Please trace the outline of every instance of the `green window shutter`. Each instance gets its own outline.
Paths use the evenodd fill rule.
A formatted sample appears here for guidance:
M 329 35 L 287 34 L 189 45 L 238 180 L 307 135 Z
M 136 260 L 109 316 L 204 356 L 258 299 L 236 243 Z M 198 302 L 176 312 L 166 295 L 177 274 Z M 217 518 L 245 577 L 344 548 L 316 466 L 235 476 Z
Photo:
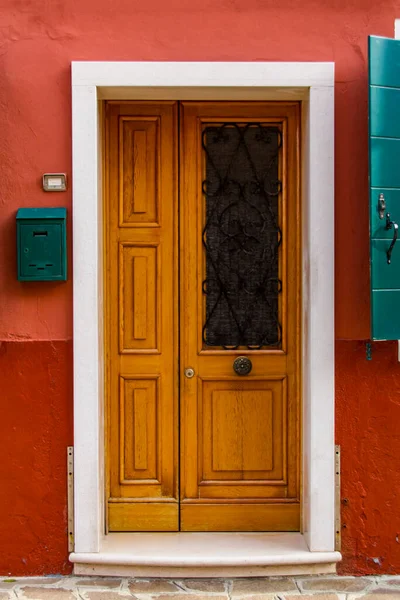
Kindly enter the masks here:
M 369 172 L 370 194 L 370 260 L 371 282 L 371 338 L 375 340 L 400 340 L 400 236 L 393 248 L 389 265 L 387 253 L 395 234 L 394 222 L 400 226 L 400 41 L 372 36 L 369 39 Z M 387 212 L 390 216 L 391 226 L 387 228 Z M 379 201 L 383 193 L 384 205 Z

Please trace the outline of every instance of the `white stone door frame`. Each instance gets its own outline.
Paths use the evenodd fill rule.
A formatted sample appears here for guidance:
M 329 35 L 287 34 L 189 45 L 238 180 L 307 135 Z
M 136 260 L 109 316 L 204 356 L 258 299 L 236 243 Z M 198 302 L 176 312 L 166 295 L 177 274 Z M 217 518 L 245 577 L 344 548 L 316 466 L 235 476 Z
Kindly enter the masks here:
M 103 99 L 199 100 L 300 100 L 302 104 L 302 243 L 303 277 L 302 281 L 303 389 L 302 463 L 303 467 L 302 506 L 302 532 L 310 552 L 331 553 L 335 549 L 334 436 L 334 63 L 154 62 L 72 62 L 73 183 L 74 391 L 75 553 L 99 553 L 104 536 L 104 448 L 103 414 L 104 392 L 103 301 L 102 142 L 102 104 Z

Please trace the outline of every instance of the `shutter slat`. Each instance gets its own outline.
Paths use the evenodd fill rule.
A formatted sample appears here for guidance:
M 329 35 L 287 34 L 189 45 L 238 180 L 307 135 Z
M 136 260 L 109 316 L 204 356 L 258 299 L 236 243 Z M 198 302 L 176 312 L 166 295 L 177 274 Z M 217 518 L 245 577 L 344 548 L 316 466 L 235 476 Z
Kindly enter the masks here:
M 400 138 L 400 119 L 388 120 L 387 114 L 396 114 L 400 105 L 400 89 L 371 86 L 370 91 L 370 135 L 379 137 Z
M 370 36 L 369 41 L 370 54 L 369 55 L 369 75 L 370 85 L 399 88 L 400 59 L 400 48 L 399 41 L 393 39 L 374 36 Z
M 378 188 L 382 187 L 395 188 L 400 188 L 400 139 L 396 139 L 376 137 L 370 137 L 370 144 L 371 162 L 370 181 L 371 187 Z

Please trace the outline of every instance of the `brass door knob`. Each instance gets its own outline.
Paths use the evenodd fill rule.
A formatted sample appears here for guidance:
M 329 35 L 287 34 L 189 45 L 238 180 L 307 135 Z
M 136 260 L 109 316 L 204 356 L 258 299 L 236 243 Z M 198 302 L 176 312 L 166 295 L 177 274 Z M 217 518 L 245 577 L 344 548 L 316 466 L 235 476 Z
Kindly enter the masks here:
M 240 356 L 235 359 L 233 364 L 233 368 L 236 374 L 242 376 L 248 375 L 251 372 L 252 368 L 252 364 L 251 360 L 247 357 L 243 356 Z

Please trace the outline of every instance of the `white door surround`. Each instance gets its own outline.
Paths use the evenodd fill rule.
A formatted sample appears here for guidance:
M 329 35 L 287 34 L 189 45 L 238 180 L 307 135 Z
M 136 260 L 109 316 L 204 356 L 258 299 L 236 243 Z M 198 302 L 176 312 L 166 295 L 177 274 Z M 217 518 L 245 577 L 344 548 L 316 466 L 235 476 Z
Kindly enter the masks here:
M 289 63 L 73 62 L 72 68 L 73 194 L 74 368 L 75 550 L 70 557 L 77 573 L 130 574 L 164 574 L 211 575 L 318 572 L 332 570 L 341 556 L 335 551 L 334 460 L 334 72 L 334 63 Z M 103 392 L 104 370 L 103 346 L 102 151 L 102 108 L 104 99 L 161 100 L 296 100 L 302 101 L 302 134 L 303 278 L 302 282 L 303 382 L 302 464 L 303 468 L 302 510 L 302 534 L 179 534 L 104 534 L 104 469 Z M 189 550 L 196 536 L 197 555 Z M 250 551 L 256 541 L 256 551 Z

